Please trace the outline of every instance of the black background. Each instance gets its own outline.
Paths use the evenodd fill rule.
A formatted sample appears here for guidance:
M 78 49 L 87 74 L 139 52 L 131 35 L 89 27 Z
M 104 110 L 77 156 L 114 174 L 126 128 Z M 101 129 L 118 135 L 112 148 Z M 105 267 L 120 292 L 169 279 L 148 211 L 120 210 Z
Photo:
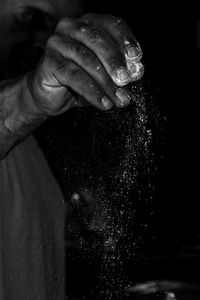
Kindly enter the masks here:
M 144 51 L 144 57 L 148 79 L 152 80 L 152 90 L 158 90 L 158 105 L 160 110 L 167 118 L 164 162 L 159 165 L 159 173 L 156 179 L 156 195 L 154 199 L 156 215 L 154 219 L 153 230 L 155 234 L 155 244 L 149 245 L 146 249 L 150 256 L 159 255 L 175 257 L 175 261 L 170 259 L 173 266 L 178 262 L 176 272 L 189 280 L 193 278 L 198 279 L 194 274 L 198 259 L 191 263 L 190 258 L 197 255 L 196 250 L 200 241 L 199 202 L 199 145 L 199 118 L 198 95 L 195 91 L 195 66 L 199 66 L 199 53 L 196 47 L 195 22 L 188 3 L 177 5 L 172 1 L 149 2 L 141 1 L 109 1 L 105 3 L 101 2 L 100 7 L 88 2 L 87 10 L 91 10 L 104 13 L 110 13 L 121 17 L 126 21 L 141 44 Z M 199 15 L 197 9 L 196 14 L 197 20 Z

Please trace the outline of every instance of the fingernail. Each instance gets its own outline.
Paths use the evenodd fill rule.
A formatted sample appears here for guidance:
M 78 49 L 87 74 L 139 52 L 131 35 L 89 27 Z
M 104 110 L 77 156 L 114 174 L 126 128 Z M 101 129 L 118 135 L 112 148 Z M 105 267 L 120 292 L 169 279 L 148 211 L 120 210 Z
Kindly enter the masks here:
M 128 47 L 127 50 L 127 54 L 129 58 L 134 58 L 138 56 L 140 52 L 139 51 L 137 48 L 132 47 Z
M 136 63 L 132 63 L 128 65 L 127 66 L 130 72 L 131 76 L 131 81 L 135 81 L 140 79 L 143 76 L 144 72 L 144 68 L 142 63 L 140 62 Z
M 128 59 L 141 60 L 142 56 L 142 51 L 140 45 L 139 47 L 139 43 L 136 47 L 131 46 L 127 46 L 126 49 L 126 59 Z
M 102 103 L 102 104 L 106 110 L 110 109 L 113 105 L 113 103 L 107 98 L 109 97 L 104 96 L 101 101 Z
M 122 88 L 118 88 L 116 91 L 116 95 L 117 99 L 119 105 L 122 106 L 126 105 L 130 103 L 130 97 L 126 91 L 126 90 Z
M 121 86 L 125 85 L 129 82 L 130 78 L 130 74 L 129 74 L 128 70 L 127 70 L 123 67 L 119 68 L 116 72 L 116 75 L 113 76 L 113 80 L 116 85 Z

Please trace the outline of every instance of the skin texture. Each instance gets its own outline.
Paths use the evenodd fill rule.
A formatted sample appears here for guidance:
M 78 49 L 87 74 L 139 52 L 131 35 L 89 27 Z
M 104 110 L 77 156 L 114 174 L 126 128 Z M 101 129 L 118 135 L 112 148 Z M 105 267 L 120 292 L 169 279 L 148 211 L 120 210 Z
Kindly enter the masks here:
M 120 108 L 129 104 L 130 96 L 123 86 L 131 81 L 140 79 L 143 73 L 142 67 L 137 75 L 131 74 L 132 70 L 136 69 L 134 64 L 139 62 L 141 58 L 141 50 L 133 34 L 123 20 L 112 16 L 88 14 L 78 18 L 72 18 L 73 14 L 77 15 L 81 3 L 77 0 L 72 2 L 61 0 L 56 1 L 50 0 L 19 1 L 9 0 L 0 2 L 0 38 L 3 45 L 0 50 L 1 79 L 0 88 L 0 132 L 1 136 L 0 149 L 0 156 L 4 157 L 9 150 L 17 143 L 49 117 L 59 115 L 75 106 L 91 105 L 100 110 L 109 110 L 114 105 Z M 127 57 L 131 61 L 133 68 L 129 69 L 127 63 Z

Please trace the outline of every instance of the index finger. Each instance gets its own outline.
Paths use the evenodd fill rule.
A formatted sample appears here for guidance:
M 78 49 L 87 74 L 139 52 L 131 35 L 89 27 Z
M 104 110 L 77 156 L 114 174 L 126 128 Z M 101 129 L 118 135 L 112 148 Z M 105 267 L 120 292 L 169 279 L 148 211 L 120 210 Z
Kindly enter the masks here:
M 120 18 L 114 16 L 104 15 L 102 16 L 94 14 L 88 14 L 83 17 L 84 22 L 89 23 L 93 23 L 97 25 L 102 28 L 106 32 L 107 32 L 116 43 L 123 54 L 125 58 L 127 68 L 130 72 L 132 81 L 139 80 L 143 75 L 144 71 L 144 67 L 140 61 L 142 57 L 142 51 L 140 46 L 138 42 L 130 29 L 126 23 Z
M 93 14 L 88 14 L 83 16 L 84 21 L 87 22 L 91 22 L 95 23 L 104 29 L 115 41 L 118 45 L 121 50 L 124 54 L 126 59 L 132 59 L 136 62 L 140 61 L 142 57 L 142 50 L 139 44 L 128 25 L 120 18 L 113 16 L 105 15 L 101 16 Z

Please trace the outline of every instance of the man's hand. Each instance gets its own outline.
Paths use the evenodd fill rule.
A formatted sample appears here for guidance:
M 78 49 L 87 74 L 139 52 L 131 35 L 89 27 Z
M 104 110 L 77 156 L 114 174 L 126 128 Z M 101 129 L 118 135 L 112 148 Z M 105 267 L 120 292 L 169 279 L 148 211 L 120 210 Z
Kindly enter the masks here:
M 49 39 L 47 43 L 45 53 L 37 67 L 29 76 L 28 80 L 30 93 L 32 94 L 34 106 L 40 112 L 48 116 L 59 115 L 74 106 L 92 105 L 101 110 L 105 110 L 109 109 L 114 105 L 120 107 L 126 106 L 130 102 L 130 97 L 123 86 L 134 80 L 138 80 L 143 74 L 143 67 L 140 61 L 142 54 L 140 47 L 128 26 L 121 19 L 110 16 L 103 16 L 90 14 L 78 19 L 64 18 L 58 24 L 54 33 Z
M 143 67 L 140 61 L 142 54 L 140 47 L 127 25 L 121 20 L 115 17 L 109 16 L 89 15 L 77 19 L 65 18 L 60 21 L 57 26 L 54 33 L 47 42 L 45 52 L 35 70 L 22 77 L 12 80 L 0 82 L 0 160 L 4 158 L 7 154 L 18 142 L 22 140 L 50 116 L 60 115 L 71 107 L 77 106 L 92 105 L 98 109 L 103 110 L 109 109 L 114 105 L 120 107 L 126 106 L 130 102 L 130 98 L 124 86 L 130 82 L 141 78 L 143 71 Z

